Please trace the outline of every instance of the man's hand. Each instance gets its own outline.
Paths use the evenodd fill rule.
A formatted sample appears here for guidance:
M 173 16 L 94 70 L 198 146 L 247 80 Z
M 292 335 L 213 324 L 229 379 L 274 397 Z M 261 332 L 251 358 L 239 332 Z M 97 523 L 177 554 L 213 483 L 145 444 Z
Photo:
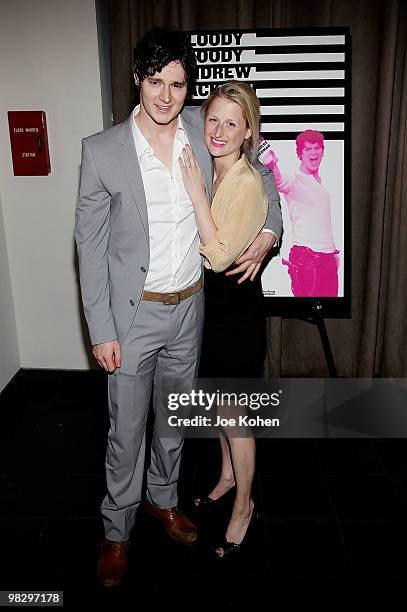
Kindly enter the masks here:
M 256 238 L 249 248 L 234 262 L 238 266 L 230 271 L 226 272 L 227 276 L 244 273 L 238 281 L 238 285 L 248 278 L 253 281 L 257 274 L 265 257 L 276 241 L 276 236 L 270 232 L 261 232 Z
M 111 341 L 94 345 L 92 351 L 94 356 L 102 368 L 111 373 L 115 371 L 116 368 L 120 368 L 121 364 L 121 351 L 119 342 L 117 340 Z
M 274 171 L 275 166 L 278 162 L 278 158 L 275 152 L 270 148 L 269 148 L 259 158 L 262 164 L 271 170 Z

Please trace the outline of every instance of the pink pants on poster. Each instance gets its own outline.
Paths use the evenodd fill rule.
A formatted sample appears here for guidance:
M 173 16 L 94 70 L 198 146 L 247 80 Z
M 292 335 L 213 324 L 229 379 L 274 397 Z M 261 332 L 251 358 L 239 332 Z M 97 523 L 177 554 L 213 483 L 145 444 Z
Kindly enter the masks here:
M 331 253 L 326 253 L 316 252 L 307 247 L 294 245 L 290 250 L 289 261 L 282 259 L 282 263 L 288 267 L 288 272 L 291 278 L 291 286 L 292 292 L 295 297 L 337 297 L 338 293 L 338 269 L 339 261 L 337 255 L 340 251 L 336 250 Z

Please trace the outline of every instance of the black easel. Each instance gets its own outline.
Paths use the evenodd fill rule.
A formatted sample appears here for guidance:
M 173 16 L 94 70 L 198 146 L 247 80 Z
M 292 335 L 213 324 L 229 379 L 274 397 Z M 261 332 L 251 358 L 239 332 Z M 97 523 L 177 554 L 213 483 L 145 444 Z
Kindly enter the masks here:
M 337 377 L 337 372 L 328 336 L 324 320 L 322 313 L 323 309 L 322 304 L 318 301 L 314 301 L 311 306 L 312 314 L 308 317 L 299 317 L 299 319 L 310 323 L 317 326 L 320 336 L 328 369 L 330 377 L 335 378 Z

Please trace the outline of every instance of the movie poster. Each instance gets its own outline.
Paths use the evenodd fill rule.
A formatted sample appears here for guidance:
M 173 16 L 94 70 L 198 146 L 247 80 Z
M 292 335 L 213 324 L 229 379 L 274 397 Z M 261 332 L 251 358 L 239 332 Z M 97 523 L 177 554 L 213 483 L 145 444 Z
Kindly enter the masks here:
M 347 186 L 350 180 L 346 155 L 350 148 L 349 32 L 346 28 L 303 28 L 248 31 L 212 31 L 191 33 L 191 40 L 196 52 L 199 70 L 194 102 L 199 105 L 216 86 L 232 78 L 249 82 L 256 92 L 261 106 L 261 142 L 259 150 L 259 160 L 273 171 L 280 195 L 284 227 L 284 233 L 277 256 L 273 257 L 263 273 L 262 279 L 264 295 L 268 297 L 344 297 L 344 280 L 349 247 L 346 218 L 349 207 Z

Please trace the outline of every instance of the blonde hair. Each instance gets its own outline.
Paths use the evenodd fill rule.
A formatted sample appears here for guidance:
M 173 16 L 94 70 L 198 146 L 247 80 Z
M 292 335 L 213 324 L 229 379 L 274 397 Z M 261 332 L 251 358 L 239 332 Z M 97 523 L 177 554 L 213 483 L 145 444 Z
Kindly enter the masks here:
M 237 103 L 241 109 L 248 128 L 251 130 L 251 136 L 243 141 L 242 147 L 242 151 L 251 164 L 257 159 L 258 153 L 260 110 L 259 102 L 255 92 L 248 83 L 236 80 L 230 80 L 216 88 L 209 96 L 202 105 L 204 117 L 206 118 L 209 108 L 213 100 L 217 97 L 224 98 L 230 101 Z

